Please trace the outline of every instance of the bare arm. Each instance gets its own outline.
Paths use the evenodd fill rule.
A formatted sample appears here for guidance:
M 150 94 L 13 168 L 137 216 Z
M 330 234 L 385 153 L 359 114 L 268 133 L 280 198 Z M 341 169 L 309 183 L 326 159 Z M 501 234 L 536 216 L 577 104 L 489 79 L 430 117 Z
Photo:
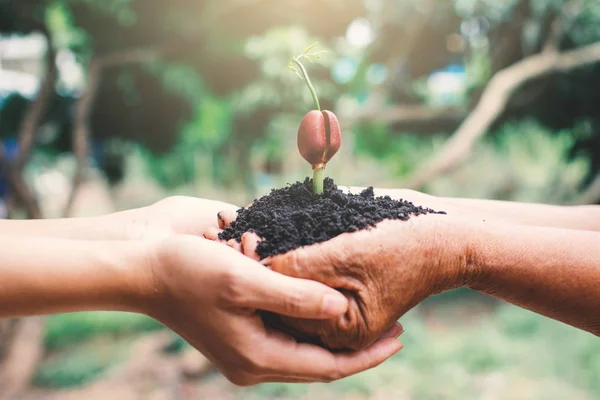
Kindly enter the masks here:
M 41 237 L 69 239 L 111 241 L 146 239 L 161 239 L 176 234 L 189 234 L 201 236 L 209 227 L 217 227 L 216 217 L 217 213 L 223 210 L 238 210 L 236 206 L 222 202 L 192 197 L 173 196 L 146 207 L 118 212 L 106 215 L 90 217 L 34 220 L 0 220 L 0 236 L 4 235 L 15 237 Z
M 400 350 L 402 346 L 396 338 L 402 331 L 397 325 L 369 349 L 355 353 L 335 354 L 318 347 L 289 340 L 285 335 L 266 330 L 256 308 L 306 318 L 329 319 L 342 314 L 349 306 L 343 295 L 317 282 L 295 280 L 276 273 L 229 248 L 192 235 L 176 235 L 160 241 L 83 241 L 37 237 L 23 238 L 11 236 L 0 236 L 3 247 L 0 257 L 0 318 L 7 317 L 93 310 L 108 310 L 140 312 L 155 318 L 178 333 L 192 345 L 204 353 L 225 376 L 238 385 L 249 385 L 269 381 L 300 382 L 331 381 L 372 368 Z
M 600 231 L 600 206 L 595 205 L 583 206 L 563 206 L 516 202 L 489 200 L 453 198 L 440 198 L 440 201 L 456 209 L 462 210 L 473 217 L 486 218 L 523 225 L 594 231 Z
M 92 240 L 126 240 L 130 238 L 132 232 L 132 228 L 134 218 L 141 213 L 143 209 L 139 209 L 111 214 L 102 216 L 79 218 L 43 219 L 35 220 L 0 220 L 0 235 L 16 237 L 45 237 L 69 239 Z
M 536 227 L 523 227 L 495 224 L 477 227 L 467 232 L 470 243 L 466 251 L 468 286 L 498 298 L 598 335 L 600 335 L 600 233 Z
M 376 195 L 383 196 L 388 195 L 393 198 L 407 200 L 423 206 L 445 211 L 452 215 L 466 217 L 531 226 L 549 227 L 578 230 L 600 231 L 600 205 L 576 206 L 563 206 L 491 200 L 458 198 L 439 197 L 404 189 L 375 189 Z M 349 187 L 350 191 L 356 193 L 365 188 Z
M 600 336 L 600 232 L 538 227 L 483 221 L 476 218 L 455 217 L 451 215 L 426 215 L 403 221 L 382 221 L 376 228 L 340 235 L 326 242 L 304 247 L 270 259 L 269 264 L 272 270 L 294 277 L 319 281 L 331 287 L 342 288 L 349 299 L 349 310 L 345 317 L 335 321 L 316 322 L 297 319 L 282 319 L 283 324 L 291 332 L 337 349 L 359 349 L 371 342 L 393 322 L 430 295 L 466 286 Z
M 0 318 L 17 316 L 34 315 L 90 310 L 112 310 L 135 311 L 135 300 L 147 295 L 147 274 L 144 270 L 147 251 L 145 243 L 139 242 L 93 242 L 40 238 L 19 238 L 3 236 L 0 240 L 3 249 L 0 253 Z

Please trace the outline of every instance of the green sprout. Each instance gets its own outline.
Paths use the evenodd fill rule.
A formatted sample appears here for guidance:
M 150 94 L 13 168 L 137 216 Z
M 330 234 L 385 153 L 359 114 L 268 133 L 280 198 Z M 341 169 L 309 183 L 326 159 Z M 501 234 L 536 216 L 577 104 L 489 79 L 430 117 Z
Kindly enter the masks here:
M 289 62 L 288 67 L 294 72 L 302 79 L 305 81 L 311 94 L 317 110 L 321 112 L 321 109 L 318 97 L 314 87 L 309 77 L 306 69 L 302 63 L 302 60 L 309 62 L 312 62 L 321 58 L 319 55 L 327 51 L 323 50 L 311 53 L 315 48 L 318 44 L 318 42 L 310 46 L 301 54 L 295 57 Z
M 312 62 L 321 58 L 320 54 L 326 51 L 321 51 L 313 52 L 318 43 L 315 43 L 307 48 L 302 54 L 293 58 L 289 63 L 289 68 L 305 81 L 309 89 L 317 110 L 312 110 L 305 116 L 300 125 L 298 132 L 298 148 L 300 153 L 311 165 L 313 169 L 313 193 L 322 195 L 324 188 L 325 168 L 327 163 L 339 149 L 341 142 L 341 132 L 337 118 L 331 111 L 323 110 L 322 111 L 317 94 L 305 68 L 301 61 Z

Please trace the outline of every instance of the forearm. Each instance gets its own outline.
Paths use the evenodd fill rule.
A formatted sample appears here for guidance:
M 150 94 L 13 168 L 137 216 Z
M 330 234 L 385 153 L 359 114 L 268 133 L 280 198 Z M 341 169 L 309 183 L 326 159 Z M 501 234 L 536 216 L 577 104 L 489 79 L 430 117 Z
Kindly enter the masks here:
M 478 217 L 482 219 L 490 219 L 505 222 L 531 226 L 549 227 L 579 230 L 600 231 L 600 206 L 593 205 L 587 206 L 563 206 L 503 201 L 474 199 L 450 198 L 439 198 L 441 202 L 447 204 L 451 207 L 461 210 L 473 217 Z
M 415 191 L 403 189 L 375 189 L 376 195 L 381 196 L 387 195 L 395 199 L 404 199 L 419 205 L 445 211 L 454 216 L 476 218 L 482 220 L 495 221 L 522 225 L 580 230 L 600 231 L 600 206 L 596 205 L 582 206 L 563 206 L 479 199 L 453 198 L 433 196 Z M 351 187 L 350 190 L 356 194 L 364 188 Z
M 43 219 L 35 220 L 0 220 L 0 236 L 23 237 L 40 237 L 70 239 L 89 240 L 126 240 L 131 238 L 134 233 L 135 226 L 134 219 L 136 213 L 141 213 L 143 209 L 126 211 L 101 216 L 80 218 Z
M 143 242 L 121 242 L 81 241 L 40 238 L 19 238 L 4 236 L 0 238 L 3 249 L 0 253 L 0 318 L 31 315 L 40 315 L 88 310 L 113 310 L 136 311 L 140 300 L 149 290 L 146 263 L 148 253 Z
M 530 310 L 596 334 L 600 336 L 600 233 L 547 228 L 523 227 L 495 224 L 488 224 L 470 232 L 471 238 L 467 260 L 469 260 L 470 287 Z

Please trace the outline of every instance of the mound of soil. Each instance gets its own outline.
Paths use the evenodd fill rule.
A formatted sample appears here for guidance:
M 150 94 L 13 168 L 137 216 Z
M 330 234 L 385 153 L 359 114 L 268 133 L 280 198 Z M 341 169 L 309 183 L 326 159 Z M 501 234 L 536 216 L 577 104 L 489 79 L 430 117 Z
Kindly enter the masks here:
M 432 213 L 441 214 L 445 213 L 415 205 L 411 202 L 393 199 L 388 196 L 375 197 L 373 188 L 369 187 L 359 194 L 348 194 L 339 189 L 331 178 L 325 178 L 323 195 L 312 194 L 312 179 L 306 178 L 305 182 L 297 182 L 284 188 L 274 190 L 269 194 L 255 201 L 250 207 L 240 210 L 236 220 L 220 234 L 220 238 L 225 240 L 236 239 L 240 241 L 243 234 L 249 231 L 254 232 L 264 239 L 257 248 L 257 252 L 261 259 L 290 251 L 300 247 L 327 241 L 341 234 L 369 228 L 386 219 L 407 220 L 414 216 Z

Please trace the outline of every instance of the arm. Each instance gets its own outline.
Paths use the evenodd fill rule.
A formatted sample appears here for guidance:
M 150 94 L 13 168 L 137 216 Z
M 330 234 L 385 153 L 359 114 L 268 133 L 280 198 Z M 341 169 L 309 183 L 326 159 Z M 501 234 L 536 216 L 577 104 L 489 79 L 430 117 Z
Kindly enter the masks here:
M 111 242 L 95 241 L 91 242 L 41 238 L 18 238 L 5 236 L 0 238 L 3 250 L 0 254 L 0 318 L 31 315 L 40 315 L 88 310 L 141 311 L 139 300 L 148 296 L 151 290 L 145 269 L 148 250 L 147 246 L 141 242 Z
M 392 323 L 429 296 L 460 287 L 467 286 L 600 336 L 600 233 L 553 228 L 532 227 L 480 221 L 476 219 L 455 217 L 450 215 L 428 215 L 412 218 L 408 221 L 383 221 L 374 228 L 340 235 L 328 241 L 301 248 L 268 260 L 272 270 L 294 277 L 314 280 L 342 290 L 349 300 L 349 310 L 341 319 L 322 321 L 310 321 L 293 318 L 278 317 L 275 323 L 297 336 L 338 349 L 359 349 L 370 344 Z
M 79 218 L 42 219 L 36 220 L 0 220 L 0 235 L 15 237 L 30 237 L 34 236 L 39 237 L 88 240 L 126 240 L 131 238 L 132 234 L 132 227 L 136 224 L 135 219 L 141 217 L 144 209 L 139 209 L 100 216 Z
M 480 224 L 468 233 L 470 240 L 466 259 L 470 261 L 466 271 L 469 271 L 468 286 L 514 304 L 595 334 L 600 336 L 600 233 L 590 232 L 574 232 L 569 230 L 489 224 Z
M 600 231 L 600 205 L 576 206 L 563 206 L 492 200 L 440 197 L 405 189 L 384 189 L 380 188 L 375 190 L 376 195 L 381 196 L 388 195 L 393 198 L 407 200 L 423 206 L 445 211 L 452 215 L 524 225 L 579 230 Z M 354 187 L 348 187 L 352 193 L 361 192 L 364 188 Z
M 354 374 L 377 365 L 401 349 L 402 345 L 396 338 L 402 331 L 396 326 L 369 349 L 351 354 L 334 354 L 316 346 L 296 343 L 281 333 L 266 330 L 258 313 L 258 309 L 304 318 L 328 319 L 342 314 L 348 306 L 345 298 L 336 291 L 316 282 L 296 280 L 276 273 L 229 248 L 191 235 L 181 236 L 175 235 L 163 240 L 151 241 L 85 241 L 39 238 L 0 237 L 4 249 L 0 253 L 0 318 L 91 310 L 111 310 L 143 313 L 158 320 L 175 331 L 204 354 L 233 382 L 242 386 L 270 381 L 297 382 L 327 381 Z
M 112 241 L 146 239 L 162 239 L 175 234 L 191 234 L 200 236 L 211 227 L 217 227 L 216 217 L 217 213 L 223 210 L 233 211 L 239 209 L 236 206 L 222 202 L 198 198 L 181 196 L 173 196 L 160 201 L 150 206 L 95 217 L 30 220 L 0 220 L 0 236 L 4 235 L 15 237 L 40 237 L 70 239 Z
M 489 200 L 453 198 L 440 198 L 441 202 L 447 204 L 453 208 L 462 210 L 473 217 L 486 218 L 523 225 L 579 230 L 600 231 L 600 206 L 596 205 L 580 206 L 563 206 L 516 202 Z

